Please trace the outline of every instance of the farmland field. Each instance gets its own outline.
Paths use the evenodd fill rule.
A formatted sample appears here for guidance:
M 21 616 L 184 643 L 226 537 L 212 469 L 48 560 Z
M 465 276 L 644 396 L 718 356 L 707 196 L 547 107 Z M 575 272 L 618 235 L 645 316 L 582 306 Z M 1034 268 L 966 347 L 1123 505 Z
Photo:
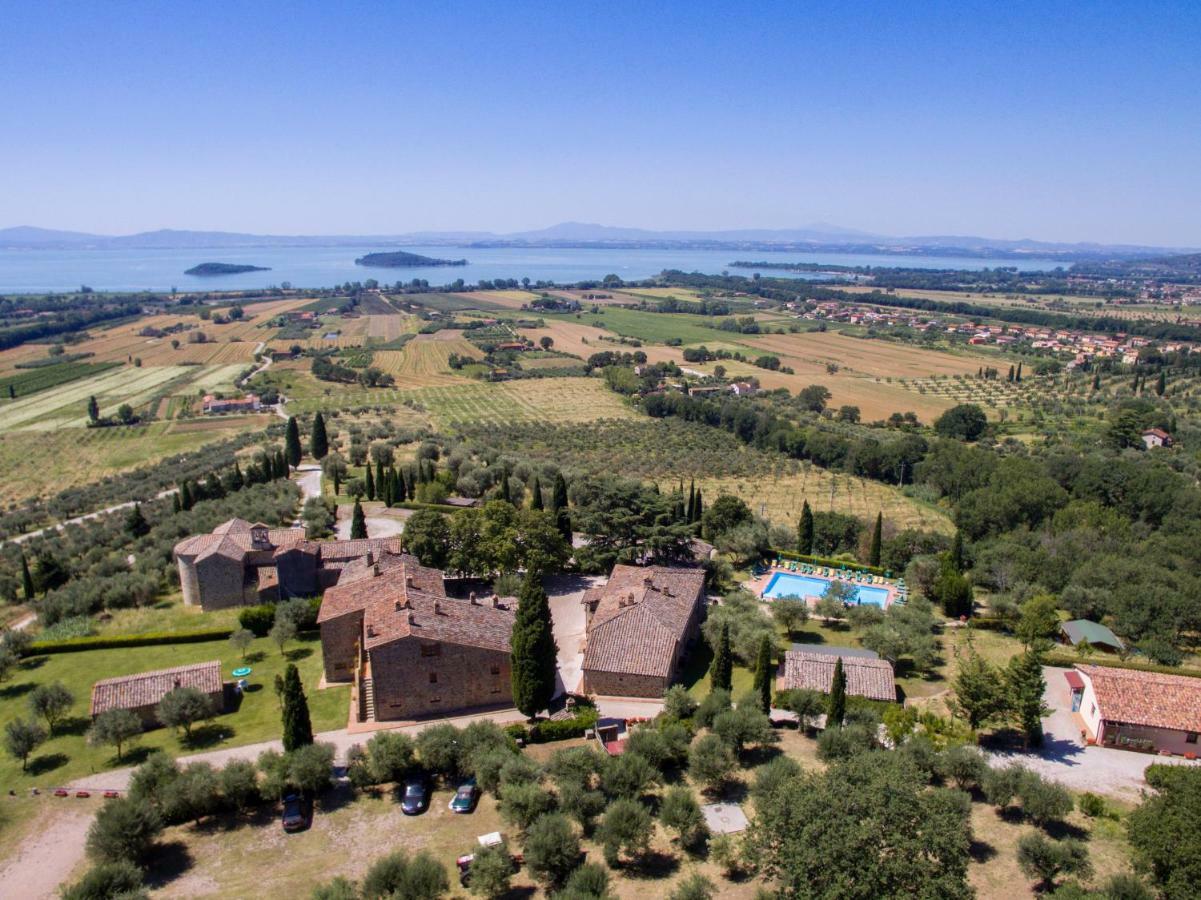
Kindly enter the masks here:
M 267 416 L 219 418 L 181 422 L 156 422 L 143 426 L 41 431 L 0 430 L 0 464 L 6 476 L 0 482 L 0 504 L 7 506 L 33 497 L 52 495 L 65 488 L 92 483 L 110 475 L 151 464 L 162 458 L 193 450 L 249 430 L 261 430 L 270 420 Z
M 483 355 L 476 347 L 462 337 L 462 331 L 444 331 L 434 335 L 420 335 L 409 341 L 401 351 L 381 351 L 376 354 L 376 365 L 384 371 L 395 376 L 398 389 L 439 385 L 457 384 L 466 380 L 461 376 L 453 373 L 448 362 L 450 354 L 466 355 L 478 359 Z
M 619 335 L 652 342 L 662 343 L 669 339 L 678 338 L 685 344 L 702 343 L 708 340 L 714 340 L 731 334 L 716 329 L 722 318 L 682 314 L 666 314 L 627 309 L 619 307 L 605 307 L 596 313 L 584 312 L 577 320 L 574 314 L 544 314 L 548 323 L 553 319 L 560 321 L 577 321 L 609 330 Z
M 536 343 L 544 336 L 550 337 L 554 342 L 553 349 L 586 359 L 591 355 L 606 349 L 613 349 L 615 345 L 604 339 L 612 336 L 602 328 L 584 324 L 573 319 L 561 318 L 546 318 L 546 327 L 520 329 L 520 334 Z
M 70 362 L 30 369 L 16 370 L 13 375 L 0 378 L 0 402 L 8 401 L 10 389 L 16 397 L 22 397 L 85 377 L 98 374 L 119 364 L 113 363 Z

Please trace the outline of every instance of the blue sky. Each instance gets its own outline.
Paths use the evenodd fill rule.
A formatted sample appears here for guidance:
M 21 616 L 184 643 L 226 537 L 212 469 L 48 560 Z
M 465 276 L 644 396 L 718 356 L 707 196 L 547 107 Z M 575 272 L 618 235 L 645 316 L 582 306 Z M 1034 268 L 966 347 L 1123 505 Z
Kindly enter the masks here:
M 113 233 L 168 227 L 286 233 L 380 233 L 427 229 L 520 230 L 569 219 L 654 228 L 788 227 L 822 221 L 887 234 L 981 234 L 999 237 L 1201 246 L 1201 3 L 630 3 L 292 3 L 31 3 L 0 0 L 0 226 L 25 224 Z

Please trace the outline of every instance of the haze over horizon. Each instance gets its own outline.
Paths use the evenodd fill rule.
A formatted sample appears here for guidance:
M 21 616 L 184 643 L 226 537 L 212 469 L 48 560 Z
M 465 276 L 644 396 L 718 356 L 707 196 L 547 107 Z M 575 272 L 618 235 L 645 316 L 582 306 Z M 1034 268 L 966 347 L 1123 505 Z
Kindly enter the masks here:
M 450 9 L 318 4 L 162 6 L 9 5 L 0 67 L 10 139 L 0 144 L 0 228 L 21 225 L 115 235 L 169 228 L 283 235 L 382 235 L 424 231 L 521 232 L 571 220 L 668 231 L 802 228 L 818 221 L 879 236 L 966 235 L 1051 242 L 1201 247 L 1201 126 L 1191 112 L 1201 107 L 1200 6 L 1178 2 L 1048 9 L 1041 4 L 934 4 L 901 10 L 880 4 L 832 7 L 614 4 L 599 11 L 469 3 Z

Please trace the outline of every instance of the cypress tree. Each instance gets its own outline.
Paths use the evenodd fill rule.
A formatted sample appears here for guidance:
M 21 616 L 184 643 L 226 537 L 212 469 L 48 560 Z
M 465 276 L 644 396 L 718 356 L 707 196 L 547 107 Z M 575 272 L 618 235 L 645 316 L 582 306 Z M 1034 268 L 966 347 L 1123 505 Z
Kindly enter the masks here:
M 695 497 L 694 516 L 693 523 L 700 523 L 704 511 L 704 507 L 702 495 L 702 491 L 698 488 Z
M 814 534 L 814 520 L 812 512 L 806 499 L 803 503 L 798 529 L 798 553 L 807 556 L 811 556 L 813 552 Z
M 321 460 L 328 454 L 329 448 L 327 432 L 322 412 L 318 411 L 314 417 L 310 442 L 310 452 L 314 459 Z
M 1007 382 L 1013 383 L 1015 374 L 1015 369 L 1013 365 L 1011 365 L 1008 370 L 1007 378 Z
M 951 550 L 950 561 L 956 572 L 962 574 L 965 566 L 963 536 L 961 530 L 956 530 Z
M 552 496 L 552 509 L 557 512 L 566 509 L 568 505 L 568 496 L 567 485 L 562 473 L 558 473 L 555 478 Z
M 96 423 L 99 419 L 100 411 L 95 396 L 90 396 L 88 402 L 87 409 L 89 420 Z
M 533 569 L 527 575 L 520 591 L 518 607 L 511 635 L 511 681 L 514 704 L 526 716 L 531 719 L 548 706 L 553 696 L 555 687 L 557 647 L 554 641 L 552 619 L 547 596 L 541 585 L 541 573 Z
M 366 495 L 369 501 L 374 501 L 376 498 L 376 493 L 375 480 L 372 473 L 372 467 L 368 464 L 365 468 L 365 487 Z
M 733 663 L 728 624 L 723 624 L 720 633 L 710 671 L 711 677 L 711 689 L 723 689 L 729 691 L 732 687 L 732 669 Z
M 10 383 L 8 386 L 8 391 L 9 399 L 16 399 L 16 394 L 14 385 Z
M 1039 747 L 1043 742 L 1042 717 L 1048 713 L 1043 701 L 1046 686 L 1043 674 L 1040 654 L 1032 650 L 1027 651 L 1010 659 L 1006 673 L 1006 685 L 1007 704 L 1023 731 L 1027 747 Z
M 298 425 L 296 418 L 294 416 L 290 416 L 287 421 L 285 439 L 286 456 L 291 466 L 296 467 L 300 464 L 302 453 Z
M 276 468 L 276 477 L 279 479 L 287 479 L 290 473 L 289 466 L 284 450 L 277 450 L 275 454 Z
M 235 492 L 242 489 L 245 485 L 243 474 L 237 461 L 236 460 L 228 479 L 230 492 Z
M 289 663 L 285 672 L 282 696 L 283 745 L 285 752 L 290 752 L 300 747 L 312 744 L 313 740 L 311 721 L 306 698 L 296 664 Z
M 173 513 L 177 514 L 182 511 L 179 492 L 177 491 L 172 496 Z
M 1162 369 L 1158 375 L 1155 388 L 1156 394 L 1161 397 L 1164 395 L 1166 388 L 1166 378 L 1165 373 Z
M 771 703 L 772 689 L 772 682 L 774 675 L 772 644 L 770 636 L 765 634 L 761 640 L 758 653 L 754 678 L 754 689 L 758 696 L 760 709 L 765 713 L 769 712 Z
M 878 512 L 873 531 L 869 551 L 869 565 L 875 567 L 880 567 L 882 548 L 882 512 Z
M 126 532 L 130 537 L 139 538 L 150 532 L 150 527 L 145 518 L 140 508 L 140 504 L 135 502 L 126 518 L 125 527 Z
M 831 690 L 827 708 L 827 728 L 841 725 L 844 721 L 846 709 L 846 679 L 841 656 L 836 659 L 831 686 Z
M 544 505 L 542 495 L 540 482 L 537 476 L 535 476 L 531 490 L 531 495 L 530 510 L 544 510 Z
M 507 503 L 512 504 L 509 477 L 507 471 L 502 471 L 500 482 L 500 499 Z
M 404 502 L 411 498 L 411 491 L 406 483 L 402 472 L 398 470 L 391 474 L 393 502 Z
M 694 515 L 695 505 L 695 486 L 694 481 L 690 481 L 688 497 L 686 509 L 686 520 L 689 524 L 695 521 Z
M 1019 360 L 1016 371 L 1015 378 L 1015 383 L 1020 383 L 1022 378 L 1022 364 Z
M 1092 387 L 1094 391 L 1100 390 L 1101 386 L 1101 382 L 1100 373 L 1098 372 L 1094 374 L 1092 383 Z
M 185 511 L 191 510 L 194 504 L 193 494 L 189 482 L 185 480 L 182 484 L 179 494 L 181 509 Z
M 377 460 L 375 466 L 375 478 L 376 492 L 381 500 L 385 498 L 388 481 L 387 483 L 385 468 L 381 460 Z
M 359 500 L 356 498 L 353 508 L 352 521 L 350 535 L 350 539 L 355 540 L 367 539 L 368 535 L 364 512 Z
M 32 602 L 34 598 L 35 590 L 33 581 L 27 560 L 22 553 L 21 560 L 22 588 L 26 602 Z

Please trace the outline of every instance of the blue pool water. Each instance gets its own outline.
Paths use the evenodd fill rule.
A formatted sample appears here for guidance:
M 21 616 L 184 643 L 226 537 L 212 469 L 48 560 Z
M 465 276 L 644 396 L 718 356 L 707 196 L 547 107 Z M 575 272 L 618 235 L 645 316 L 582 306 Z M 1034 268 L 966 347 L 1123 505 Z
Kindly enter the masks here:
M 809 596 L 822 597 L 829 583 L 828 579 L 805 575 L 777 572 L 772 577 L 762 594 L 763 598 L 793 597 L 802 598 Z M 854 584 L 856 601 L 860 605 L 869 605 L 884 607 L 888 597 L 888 590 L 881 587 Z

